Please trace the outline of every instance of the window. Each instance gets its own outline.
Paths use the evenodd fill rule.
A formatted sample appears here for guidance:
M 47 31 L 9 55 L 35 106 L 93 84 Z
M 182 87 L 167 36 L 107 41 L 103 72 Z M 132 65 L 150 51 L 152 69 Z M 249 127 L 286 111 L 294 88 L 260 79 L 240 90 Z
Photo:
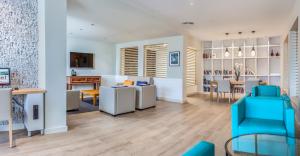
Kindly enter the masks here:
M 196 50 L 192 48 L 187 48 L 186 59 L 186 85 L 187 87 L 196 85 Z
M 147 77 L 151 77 L 166 78 L 167 76 L 168 58 L 168 44 L 157 44 L 153 45 L 148 45 L 144 46 L 144 75 Z
M 298 33 L 295 31 L 291 31 L 289 35 L 289 75 L 289 90 L 290 96 L 299 96 L 299 77 L 298 73 L 299 69 L 298 50 Z
M 120 56 L 121 60 L 120 65 L 120 73 L 121 75 L 134 76 L 138 76 L 138 47 L 133 47 L 131 48 L 122 48 L 121 51 Z

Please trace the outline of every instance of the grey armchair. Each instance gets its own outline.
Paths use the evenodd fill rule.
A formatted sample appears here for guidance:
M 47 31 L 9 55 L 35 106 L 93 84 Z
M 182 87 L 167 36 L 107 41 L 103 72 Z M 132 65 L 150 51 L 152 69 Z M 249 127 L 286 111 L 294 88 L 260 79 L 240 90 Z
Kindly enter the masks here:
M 102 111 L 110 114 L 114 116 L 121 114 L 132 112 L 136 111 L 135 110 L 136 93 L 136 89 L 133 87 L 123 87 L 117 88 L 101 86 L 101 95 L 99 107 L 100 111 Z
M 136 101 L 136 108 L 139 109 L 144 109 L 157 106 L 156 105 L 156 86 L 154 85 L 150 85 L 146 86 L 135 86 L 137 92 Z
M 81 103 L 80 96 L 80 91 L 72 90 L 68 90 L 67 93 L 67 111 L 75 110 L 79 110 L 80 106 L 80 101 Z

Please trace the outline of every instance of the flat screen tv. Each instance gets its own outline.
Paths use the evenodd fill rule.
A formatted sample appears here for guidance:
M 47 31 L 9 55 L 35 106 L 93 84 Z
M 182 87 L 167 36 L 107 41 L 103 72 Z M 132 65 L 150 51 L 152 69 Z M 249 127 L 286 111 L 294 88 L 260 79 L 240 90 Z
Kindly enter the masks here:
M 85 53 L 71 52 L 70 55 L 70 67 L 73 68 L 94 68 L 94 54 L 90 53 Z
M 2 86 L 6 85 L 10 85 L 11 80 L 10 77 L 10 68 L 0 68 L 0 85 Z

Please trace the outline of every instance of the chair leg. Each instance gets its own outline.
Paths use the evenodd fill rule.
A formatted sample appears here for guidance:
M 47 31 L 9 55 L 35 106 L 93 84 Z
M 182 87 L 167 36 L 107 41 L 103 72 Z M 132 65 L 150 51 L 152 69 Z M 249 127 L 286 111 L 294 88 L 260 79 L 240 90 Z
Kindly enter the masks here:
M 217 92 L 217 102 L 219 102 L 219 92 Z
M 231 103 L 231 93 L 229 93 L 229 103 Z

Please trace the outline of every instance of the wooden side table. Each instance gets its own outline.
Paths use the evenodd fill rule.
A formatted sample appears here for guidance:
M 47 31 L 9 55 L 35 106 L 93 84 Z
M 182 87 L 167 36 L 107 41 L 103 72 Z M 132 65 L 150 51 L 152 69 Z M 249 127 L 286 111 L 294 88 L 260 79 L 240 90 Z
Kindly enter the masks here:
M 84 95 L 92 96 L 93 98 L 93 105 L 96 106 L 97 101 L 97 97 L 99 97 L 99 90 L 82 90 L 80 91 L 81 95 L 81 99 L 83 102 Z

